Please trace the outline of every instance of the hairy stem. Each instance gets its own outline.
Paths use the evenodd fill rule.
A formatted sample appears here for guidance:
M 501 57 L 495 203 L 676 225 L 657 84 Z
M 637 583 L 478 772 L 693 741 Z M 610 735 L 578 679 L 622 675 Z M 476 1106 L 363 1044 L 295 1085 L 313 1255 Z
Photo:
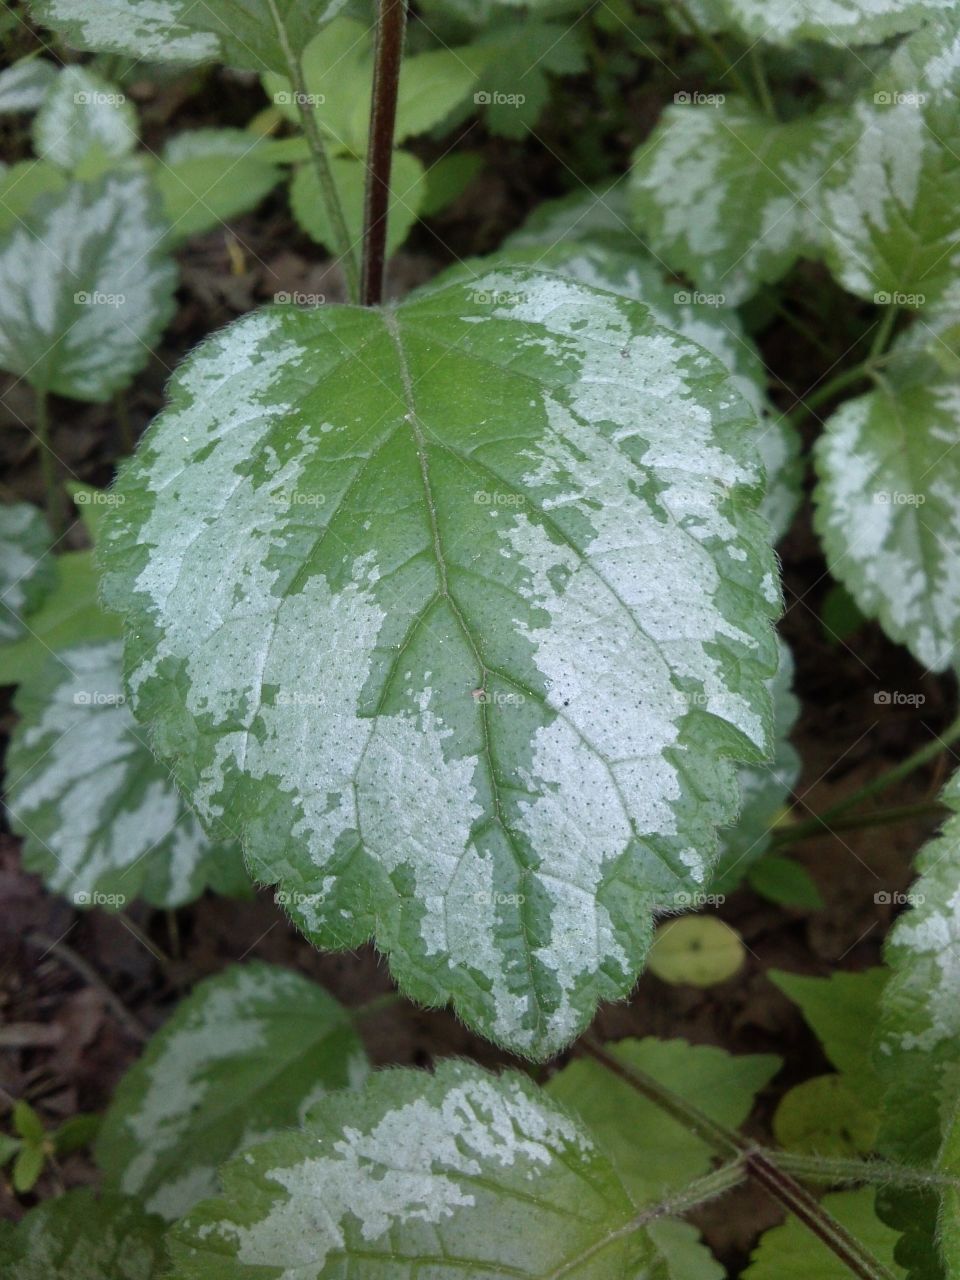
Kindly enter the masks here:
M 773 838 L 775 844 L 792 843 L 840 825 L 838 818 L 852 808 L 882 792 L 933 760 L 960 738 L 960 715 L 944 731 L 942 735 L 936 735 L 932 741 L 916 751 L 892 768 L 830 807 L 823 813 L 784 829 L 784 836 L 775 831 Z M 848 825 L 869 825 L 872 815 L 864 815 Z M 904 809 L 917 809 L 913 806 L 905 806 L 890 820 L 900 820 L 905 814 Z
M 777 112 L 769 86 L 758 45 L 754 44 L 749 51 L 749 58 L 757 91 L 757 96 L 765 112 L 773 121 L 777 121 Z
M 350 301 L 357 302 L 359 295 L 358 271 L 349 232 L 325 147 L 308 94 L 300 57 L 290 45 L 285 25 L 277 7 L 276 0 L 267 0 L 268 5 L 287 67 L 287 72 L 294 94 L 295 104 L 317 177 L 333 240 L 332 247 L 343 270 Z
M 379 0 L 372 104 L 368 147 L 364 218 L 361 300 L 366 306 L 377 306 L 382 301 L 389 209 L 390 181 L 399 83 L 406 24 L 406 0 Z
M 857 1183 L 914 1188 L 949 1186 L 960 1187 L 960 1178 L 932 1170 L 919 1169 L 879 1159 L 838 1158 L 781 1151 L 765 1151 L 768 1158 L 779 1168 L 802 1180 L 832 1186 Z
M 717 66 L 721 80 L 727 77 L 748 100 L 755 100 L 755 96 L 752 92 L 749 85 L 741 73 L 726 55 L 722 47 L 709 31 L 702 27 L 682 0 L 674 0 L 674 7 L 694 37 L 712 56 Z
M 863 1246 L 788 1172 L 775 1163 L 780 1153 L 768 1153 L 752 1144 L 740 1134 L 716 1122 L 697 1107 L 647 1074 L 620 1062 L 601 1045 L 588 1038 L 580 1042 L 583 1050 L 704 1141 L 729 1161 L 741 1161 L 748 1175 L 758 1182 L 782 1205 L 792 1213 L 836 1255 L 859 1280 L 893 1280 L 892 1274 Z
M 771 847 L 780 848 L 808 839 L 827 834 L 827 827 L 831 831 L 867 829 L 874 827 L 899 823 L 921 817 L 943 816 L 950 811 L 938 801 L 891 807 L 864 814 L 842 814 L 831 821 L 827 814 L 813 817 L 804 821 L 775 828 L 771 833 Z
M 59 536 L 63 531 L 64 523 L 63 499 L 56 456 L 51 448 L 48 399 L 46 391 L 36 389 L 35 394 L 35 433 L 39 446 L 39 456 L 45 495 L 45 506 L 48 520 L 55 535 Z

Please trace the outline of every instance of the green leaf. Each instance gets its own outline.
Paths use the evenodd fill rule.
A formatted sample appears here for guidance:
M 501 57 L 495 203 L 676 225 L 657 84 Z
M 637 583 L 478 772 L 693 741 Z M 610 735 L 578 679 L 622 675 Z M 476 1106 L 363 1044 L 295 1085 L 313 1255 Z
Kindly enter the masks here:
M 668 107 L 653 134 L 636 152 L 630 182 L 634 218 L 644 238 L 671 269 L 688 275 L 701 292 L 735 306 L 752 296 L 762 284 L 780 280 L 800 256 L 817 254 L 822 233 L 818 186 L 844 149 L 847 126 L 845 114 L 828 109 L 786 124 L 777 124 L 750 105 L 730 97 L 718 106 L 688 103 Z
M 749 870 L 746 877 L 751 889 L 778 905 L 809 910 L 821 910 L 824 903 L 816 884 L 807 869 L 792 858 L 766 853 Z
M 583 1057 L 573 1060 L 547 1082 L 546 1091 L 578 1115 L 613 1164 L 636 1205 L 659 1201 L 711 1170 L 715 1153 L 702 1139 L 596 1060 Z M 641 1040 L 627 1039 L 605 1047 L 622 1065 L 647 1074 L 705 1111 L 712 1119 L 730 1128 L 739 1128 L 749 1116 L 757 1095 L 781 1067 L 780 1059 L 771 1055 L 732 1055 L 716 1047 L 650 1037 Z
M 847 1075 L 868 1092 L 876 1089 L 876 1079 L 872 1064 L 871 1051 L 880 1013 L 880 1003 L 888 977 L 885 968 L 877 967 L 857 972 L 837 971 L 825 979 L 775 970 L 768 971 L 769 980 L 800 1008 L 805 1020 L 816 1035 L 829 1059 L 837 1070 Z
M 288 1133 L 252 1148 L 222 1170 L 224 1197 L 201 1205 L 171 1231 L 172 1280 L 241 1280 L 284 1275 L 306 1280 L 375 1272 L 385 1280 L 407 1280 L 432 1273 L 446 1277 L 575 1275 L 580 1280 L 634 1280 L 653 1251 L 643 1230 L 624 1231 L 636 1212 L 612 1167 L 584 1129 L 526 1078 L 513 1073 L 495 1077 L 466 1062 L 441 1062 L 434 1075 L 406 1069 L 376 1073 L 362 1092 L 343 1092 L 315 1106 L 304 1131 Z
M 815 522 L 832 574 L 846 587 L 864 616 L 877 619 L 890 638 L 906 645 L 923 665 L 939 672 L 955 663 L 960 634 L 960 602 L 953 588 L 956 560 L 960 547 L 960 515 L 955 498 L 960 479 L 960 457 L 952 447 L 956 434 L 957 382 L 930 357 L 905 347 L 875 380 L 875 391 L 845 402 L 828 420 L 813 453 L 819 481 L 815 494 Z
M 17 1139 L 4 1134 L 0 1133 L 0 1169 L 13 1158 L 21 1148 L 21 1141 Z M 2 1246 L 2 1238 L 0 1238 L 0 1246 Z M 0 1256 L 2 1256 L 2 1248 L 0 1248 Z
M 4 1280 L 102 1280 L 160 1280 L 167 1263 L 162 1219 L 148 1215 L 132 1200 L 107 1194 L 96 1200 L 89 1189 L 80 1189 L 49 1200 L 28 1212 L 14 1230 L 0 1238 L 0 1261 L 5 1262 Z
M 485 125 L 492 133 L 512 139 L 523 139 L 535 128 L 550 98 L 551 76 L 573 74 L 583 71 L 587 62 L 584 46 L 584 31 L 575 23 L 549 23 L 532 15 L 519 20 L 515 18 L 490 31 L 482 30 L 474 41 L 459 53 L 473 68 L 476 78 L 475 105 L 481 108 Z
M 311 40 L 303 54 L 303 76 L 320 130 L 338 147 L 357 157 L 365 155 L 368 143 L 373 57 L 372 29 L 370 24 L 341 16 Z M 396 145 L 441 123 L 472 90 L 476 76 L 463 51 L 444 49 L 423 52 L 404 58 L 401 69 L 394 140 Z M 291 83 L 283 74 L 264 77 L 264 89 L 289 119 L 299 124 L 300 116 Z
M 34 122 L 33 133 L 34 148 L 40 157 L 68 171 L 73 171 L 93 157 L 114 162 L 123 159 L 136 148 L 138 140 L 136 113 L 120 89 L 84 66 L 67 66 L 49 90 Z
M 52 61 L 38 57 L 28 57 L 20 60 L 0 72 L 0 114 L 10 114 L 33 111 L 39 108 L 58 75 L 59 69 Z
M 367 1072 L 363 1047 L 347 1012 L 320 987 L 291 971 L 259 962 L 236 965 L 198 984 L 151 1040 L 143 1056 L 125 1076 L 104 1119 L 95 1151 L 109 1188 L 131 1194 L 150 1211 L 171 1219 L 180 1216 L 202 1199 L 217 1192 L 217 1167 L 244 1145 L 295 1125 L 311 1105 L 332 1090 L 359 1086 Z
M 42 512 L 30 503 L 0 504 L 0 642 L 6 643 L 22 635 L 27 629 L 23 619 L 35 610 L 49 593 L 56 579 L 56 564 L 51 552 L 52 536 Z
M 46 1155 L 42 1146 L 32 1141 L 25 1141 L 13 1162 L 11 1180 L 14 1191 L 19 1194 L 24 1194 L 32 1190 L 42 1173 Z
M 39 1116 L 31 1105 L 23 1100 L 19 1100 L 15 1103 L 12 1115 L 13 1126 L 17 1134 L 24 1139 L 34 1143 L 38 1143 L 43 1141 L 45 1134 L 43 1123 Z
M 51 1136 L 56 1153 L 61 1156 L 71 1154 L 91 1144 L 99 1131 L 101 1120 L 100 1116 L 95 1114 L 78 1113 L 63 1122 Z
M 28 225 L 17 225 L 0 238 L 0 367 L 23 377 L 35 387 L 82 400 L 103 401 L 127 383 L 149 358 L 150 349 L 173 310 L 174 266 L 157 248 L 164 231 L 153 210 L 154 200 L 146 180 L 135 175 L 108 175 L 92 183 L 73 182 L 56 195 L 46 197 L 32 206 Z
M 407 152 L 394 151 L 391 175 L 390 206 L 386 252 L 391 253 L 404 241 L 417 218 L 419 206 L 425 191 L 423 166 L 417 158 Z M 290 190 L 291 207 L 298 222 L 316 242 L 330 247 L 335 243 L 315 167 L 309 162 L 296 168 Z M 367 166 L 354 156 L 335 156 L 329 163 L 348 227 L 360 228 L 363 224 L 364 190 Z
M 951 0 L 861 0 L 805 0 L 799 5 L 786 0 L 722 0 L 723 6 L 735 25 L 751 44 L 758 40 L 790 45 L 806 40 L 819 41 L 839 47 L 874 44 L 918 27 L 938 11 L 950 6 Z
M 24 225 L 34 203 L 39 197 L 63 191 L 67 184 L 67 177 L 54 166 L 43 161 L 25 160 L 10 166 L 0 173 L 0 235 L 15 227 Z
M 726 981 L 739 971 L 745 958 L 745 949 L 738 933 L 716 917 L 692 914 L 662 924 L 658 929 L 648 957 L 648 969 L 663 981 L 673 984 L 706 987 Z M 681 906 L 684 895 L 677 895 Z
M 421 203 L 420 213 L 422 217 L 432 217 L 447 207 L 462 194 L 484 166 L 483 156 L 479 152 L 467 151 L 455 151 L 444 155 L 428 169 L 425 175 L 425 189 Z
M 105 613 L 98 604 L 98 577 L 90 551 L 64 553 L 54 558 L 56 581 L 40 606 L 28 616 L 29 633 L 18 640 L 0 645 L 0 685 L 9 685 L 36 679 L 55 651 L 73 644 L 110 638 L 120 635 L 120 621 L 115 615 Z
M 266 308 L 214 336 L 187 363 L 172 385 L 172 403 L 123 472 L 103 544 L 105 600 L 128 616 L 127 672 L 135 710 L 204 819 L 237 825 L 255 876 L 304 896 L 290 914 L 318 946 L 347 948 L 374 934 L 405 991 L 430 1006 L 450 1001 L 483 1034 L 531 1057 L 551 1057 L 589 1021 L 597 1000 L 627 994 L 642 963 L 657 906 L 707 882 L 719 823 L 731 818 L 739 801 L 732 757 L 757 759 L 768 750 L 775 643 L 768 617 L 780 607 L 775 565 L 762 522 L 747 508 L 759 495 L 751 417 L 712 356 L 653 324 L 644 307 L 556 276 L 519 270 L 436 291 L 395 308 Z
M 808 1079 L 790 1089 L 781 1099 L 773 1118 L 773 1130 L 777 1143 L 786 1150 L 827 1157 L 848 1158 L 868 1155 L 874 1150 L 878 1127 L 878 1110 L 875 1093 L 872 1102 L 864 1090 L 864 1083 L 838 1074 L 826 1074 Z
M 121 647 L 117 641 L 61 649 L 33 680 L 21 686 L 14 704 L 21 718 L 13 736 L 7 758 L 7 794 L 12 828 L 23 837 L 23 866 L 42 875 L 48 887 L 71 898 L 76 905 L 119 909 L 135 897 L 168 908 L 196 899 L 208 883 L 227 891 L 242 874 L 238 846 L 211 843 L 179 796 L 165 768 L 154 759 L 124 702 L 120 680 Z
M 161 196 L 165 215 L 172 227 L 170 238 L 177 241 L 205 232 L 255 207 L 282 177 L 280 169 L 266 158 L 264 142 L 246 131 L 237 129 L 201 129 L 177 134 L 167 143 L 160 161 L 153 172 L 153 182 Z
M 286 49 L 299 54 L 320 25 L 334 17 L 346 0 L 239 0 L 231 5 L 219 0 L 197 5 L 193 0 L 43 0 L 33 0 L 32 11 L 37 21 L 58 31 L 73 48 L 130 55 L 141 61 L 196 63 L 218 60 L 232 67 L 257 71 L 286 69 Z
M 849 1280 L 850 1272 L 846 1265 L 804 1225 L 791 1215 L 786 1222 L 765 1232 L 752 1256 L 751 1264 L 743 1273 L 743 1280 L 821 1280 Z M 874 1209 L 874 1192 L 870 1187 L 859 1190 L 828 1194 L 822 1199 L 823 1206 L 883 1264 L 898 1278 L 905 1273 L 894 1262 L 893 1250 L 897 1235 L 881 1222 Z

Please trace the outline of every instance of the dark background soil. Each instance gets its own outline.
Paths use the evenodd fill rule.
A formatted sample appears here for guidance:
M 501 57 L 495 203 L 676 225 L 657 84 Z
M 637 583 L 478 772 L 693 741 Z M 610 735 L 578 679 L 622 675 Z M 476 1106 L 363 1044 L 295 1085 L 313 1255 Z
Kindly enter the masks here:
M 79 912 L 21 870 L 16 839 L 0 832 L 0 1115 L 16 1098 L 28 1098 L 50 1126 L 78 1111 L 102 1111 L 120 1077 L 181 995 L 198 979 L 252 955 L 311 975 L 350 1007 L 392 990 L 386 964 L 371 948 L 335 955 L 318 954 L 290 926 L 267 890 L 248 903 L 206 898 L 172 915 L 134 903 L 126 921 L 99 911 Z M 651 1034 L 719 1045 L 733 1052 L 777 1052 L 787 1064 L 760 1100 L 749 1129 L 766 1138 L 775 1102 L 788 1086 L 828 1068 L 822 1052 L 795 1009 L 764 976 L 773 967 L 813 974 L 877 965 L 894 908 L 874 903 L 875 892 L 904 890 L 911 879 L 911 857 L 933 826 L 931 819 L 808 840 L 791 850 L 813 876 L 826 905 L 816 912 L 778 908 L 746 888 L 731 895 L 719 912 L 745 939 L 748 962 L 733 979 L 705 990 L 667 985 L 648 973 L 627 1003 L 601 1008 L 594 1028 L 604 1040 Z M 930 740 L 950 719 L 954 689 L 929 677 L 869 624 L 842 643 L 826 636 L 819 613 L 830 582 L 805 506 L 781 548 L 787 604 L 782 630 L 795 654 L 802 713 L 793 738 L 804 762 L 794 799 L 798 818 L 822 811 Z M 289 217 L 282 186 L 256 212 L 182 250 L 179 310 L 154 357 L 124 397 L 131 433 L 138 436 L 162 403 L 164 385 L 175 364 L 202 336 L 284 289 L 338 296 L 339 278 Z M 570 177 L 551 155 L 569 153 L 569 137 L 547 117 L 536 140 L 514 145 L 471 131 L 468 145 L 483 150 L 490 164 L 446 214 L 416 232 L 390 269 L 390 290 L 399 295 L 457 258 L 492 250 L 537 201 L 560 192 Z M 373 1062 L 426 1066 L 441 1057 L 462 1053 L 490 1066 L 509 1060 L 443 1011 L 427 1012 L 404 1001 L 363 1020 L 363 1033 Z M 135 86 L 148 143 L 155 147 L 170 130 L 206 124 L 244 124 L 263 105 L 255 85 L 227 75 L 202 85 Z M 54 443 L 68 476 L 99 485 L 109 483 L 124 440 L 114 407 L 56 400 Z M 28 388 L 3 378 L 0 385 L 0 473 L 6 495 L 43 502 Z M 823 377 L 824 357 L 777 316 L 758 328 L 778 405 L 787 410 Z M 778 1219 L 778 1211 L 761 1190 L 745 1189 L 698 1217 L 710 1243 L 733 1272 L 743 1264 L 758 1231 Z M 843 352 L 850 336 L 837 325 L 859 323 L 845 298 L 842 322 L 834 320 L 833 287 L 815 267 L 801 265 L 785 291 L 822 340 Z M 17 1197 L 0 1175 L 0 1215 L 11 1219 L 61 1187 L 97 1181 L 90 1158 L 80 1152 L 44 1175 L 32 1195 Z M 615 119 L 606 142 L 614 167 L 659 110 L 662 95 L 647 96 L 641 86 L 624 95 L 632 129 L 621 139 Z M 884 805 L 931 800 L 954 763 L 950 753 L 884 796 Z M 873 694 L 883 687 L 915 692 L 927 699 L 920 708 L 877 706 Z M 9 161 L 28 154 L 28 133 L 21 122 L 0 134 Z M 0 694 L 0 731 L 5 739 L 13 723 L 8 691 Z M 74 525 L 63 545 L 83 546 L 82 530 Z M 819 420 L 812 414 L 807 435 L 815 435 Z

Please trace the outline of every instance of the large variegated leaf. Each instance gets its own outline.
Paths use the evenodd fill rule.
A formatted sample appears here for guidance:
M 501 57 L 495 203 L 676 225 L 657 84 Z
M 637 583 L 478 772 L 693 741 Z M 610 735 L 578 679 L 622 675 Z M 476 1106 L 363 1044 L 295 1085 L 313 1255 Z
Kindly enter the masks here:
M 39 108 L 58 75 L 59 69 L 52 61 L 39 57 L 29 57 L 20 60 L 0 72 L 0 114 L 9 114 L 33 111 Z
M 126 54 L 141 60 L 193 63 L 218 60 L 234 67 L 258 71 L 287 69 L 289 54 L 298 55 L 322 23 L 336 15 L 346 0 L 242 0 L 229 4 L 224 0 L 116 0 L 33 0 L 32 9 L 37 22 L 55 29 L 73 48 Z
M 800 500 L 799 436 L 783 414 L 774 414 L 766 395 L 766 373 L 758 351 L 744 332 L 737 313 L 730 308 L 698 302 L 698 294 L 667 283 L 661 267 L 649 257 L 636 237 L 622 228 L 619 232 L 586 230 L 600 221 L 602 213 L 592 213 L 596 200 L 591 196 L 574 203 L 559 200 L 554 223 L 544 210 L 539 241 L 530 225 L 518 239 L 520 244 L 496 253 L 497 266 L 529 265 L 560 272 L 592 287 L 607 289 L 644 303 L 658 322 L 688 337 L 716 355 L 730 373 L 735 385 L 757 414 L 756 445 L 767 474 L 767 491 L 759 509 L 770 523 L 773 540 L 778 540 L 787 530 Z M 459 264 L 444 274 L 443 279 L 472 280 L 489 268 L 489 261 L 478 259 Z
M 171 1231 L 172 1280 L 248 1280 L 269 1276 L 317 1280 L 356 1274 L 386 1280 L 412 1280 L 416 1277 L 575 1277 L 579 1280 L 644 1280 L 653 1251 L 645 1231 L 628 1227 L 637 1212 L 609 1162 L 580 1124 L 521 1075 L 494 1077 L 465 1062 L 446 1062 L 434 1074 L 396 1069 L 375 1074 L 361 1093 L 343 1092 L 314 1107 L 304 1131 L 289 1133 L 247 1150 L 223 1169 L 224 1197 L 201 1205 Z
M 211 843 L 179 796 L 165 768 L 152 757 L 121 693 L 120 644 L 109 641 L 64 649 L 50 658 L 37 677 L 20 687 L 15 705 L 20 715 L 7 758 L 7 792 L 11 825 L 23 838 L 23 865 L 43 876 L 48 886 L 82 906 L 101 905 L 115 910 L 136 896 L 160 906 L 177 906 L 196 897 L 208 883 L 226 892 L 244 885 L 239 849 L 235 844 Z
M 231 968 L 199 984 L 151 1041 L 143 1056 L 122 1080 L 102 1125 L 95 1151 L 109 1187 L 136 1197 L 149 1211 L 170 1218 L 179 1217 L 199 1201 L 218 1192 L 217 1167 L 242 1147 L 292 1126 L 327 1092 L 362 1083 L 366 1072 L 365 1052 L 348 1013 L 323 989 L 292 971 L 257 962 Z
M 37 388 L 80 399 L 101 401 L 126 384 L 148 359 L 151 347 L 172 311 L 176 269 L 159 249 L 165 228 L 155 209 L 156 200 L 145 178 L 130 174 L 108 175 L 95 182 L 72 182 L 58 193 L 43 197 L 31 206 L 26 222 L 18 220 L 0 239 L 0 367 L 20 375 Z
M 800 256 L 813 251 L 822 233 L 818 208 L 820 183 L 847 147 L 845 114 L 827 110 L 787 124 L 777 124 L 746 103 L 730 98 L 719 106 L 684 104 L 668 107 L 653 134 L 637 151 L 630 179 L 634 218 L 642 235 L 671 269 L 687 274 L 699 289 L 734 306 L 752 295 L 761 284 L 779 280 Z
M 56 563 L 51 553 L 51 532 L 41 511 L 28 503 L 0 504 L 0 643 L 7 643 L 25 634 L 24 617 L 37 607 L 52 588 L 56 579 Z
M 104 538 L 105 597 L 128 617 L 128 685 L 138 714 L 207 821 L 226 819 L 242 832 L 253 872 L 287 890 L 294 920 L 321 946 L 351 946 L 373 933 L 410 996 L 431 1005 L 449 1000 L 482 1033 L 531 1056 L 549 1057 L 589 1019 L 598 998 L 626 993 L 643 960 L 655 907 L 709 878 L 718 824 L 737 809 L 736 773 L 728 757 L 756 758 L 768 749 L 771 709 L 766 683 L 777 657 L 768 618 L 780 603 L 763 522 L 750 511 L 760 480 L 749 412 L 713 357 L 655 325 L 642 306 L 553 275 L 517 270 L 437 291 L 393 309 L 268 309 L 238 322 L 201 348 L 172 385 L 172 403 L 124 471 Z
M 68 171 L 76 170 L 83 163 L 118 161 L 135 149 L 138 140 L 136 113 L 119 88 L 85 67 L 73 66 L 64 69 L 48 91 L 33 127 L 34 146 L 38 155 Z
M 759 40 L 789 45 L 808 40 L 839 46 L 877 44 L 891 37 L 918 27 L 932 15 L 951 7 L 953 0 L 720 0 L 734 25 L 751 43 Z
M 6 1222 L 0 1236 L 0 1271 L 6 1280 L 160 1280 L 168 1265 L 163 1220 L 147 1213 L 132 1199 L 109 1194 L 96 1198 L 89 1189 L 80 1189 L 49 1199 L 27 1213 L 14 1229 Z
M 830 417 L 814 451 L 818 475 L 816 522 L 833 575 L 843 583 L 865 615 L 878 618 L 888 635 L 907 646 L 928 668 L 943 670 L 956 662 L 960 631 L 960 514 L 956 500 L 960 479 L 959 386 L 955 374 L 944 372 L 935 356 L 908 342 L 866 395 L 846 402 Z M 923 324 L 920 333 L 934 333 Z

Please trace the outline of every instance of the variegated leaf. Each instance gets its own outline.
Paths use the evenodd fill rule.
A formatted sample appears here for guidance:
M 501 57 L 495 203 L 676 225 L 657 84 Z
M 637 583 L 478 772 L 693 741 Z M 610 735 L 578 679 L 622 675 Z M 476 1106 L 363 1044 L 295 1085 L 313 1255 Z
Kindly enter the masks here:
M 320 987 L 293 971 L 251 961 L 200 982 L 151 1041 L 144 1054 L 122 1080 L 104 1120 L 95 1150 L 108 1187 L 135 1197 L 150 1212 L 175 1219 L 218 1190 L 217 1167 L 243 1147 L 294 1125 L 329 1091 L 361 1085 L 367 1070 L 363 1047 L 348 1013 Z
M 228 819 L 242 832 L 253 873 L 290 893 L 292 917 L 319 946 L 352 946 L 374 933 L 405 991 L 428 1005 L 451 1000 L 472 1026 L 523 1054 L 550 1057 L 588 1021 L 597 1000 L 630 989 L 649 942 L 652 911 L 676 890 L 704 885 L 713 863 L 717 826 L 737 810 L 735 758 L 760 758 L 769 747 L 777 578 L 763 523 L 749 508 L 761 491 L 750 413 L 715 360 L 700 348 L 654 324 L 645 307 L 557 276 L 517 270 L 437 291 L 396 308 L 267 309 L 242 320 L 201 347 L 173 384 L 172 403 L 123 472 L 103 542 L 106 600 L 128 618 L 127 672 L 135 710 L 206 820 Z
M 15 640 L 25 633 L 24 617 L 39 606 L 56 581 L 56 563 L 51 553 L 52 535 L 41 510 L 28 503 L 0 504 L 0 644 Z
M 33 132 L 34 148 L 39 156 L 68 171 L 74 171 L 84 163 L 119 161 L 135 149 L 138 141 L 136 113 L 120 89 L 84 66 L 65 67 L 48 91 L 34 122 Z
M 125 54 L 141 60 L 192 64 L 217 60 L 233 67 L 258 71 L 287 69 L 290 54 L 297 56 L 317 30 L 343 7 L 345 0 L 242 0 L 229 4 L 224 0 L 205 0 L 200 5 L 193 0 L 34 0 L 32 8 L 36 21 L 57 31 L 74 48 Z
M 579 1280 L 645 1280 L 654 1253 L 645 1230 L 629 1228 L 637 1212 L 609 1162 L 578 1123 L 523 1075 L 494 1077 L 465 1062 L 445 1062 L 432 1074 L 398 1069 L 375 1074 L 361 1093 L 343 1092 L 314 1107 L 302 1132 L 290 1133 L 251 1148 L 223 1169 L 224 1196 L 198 1207 L 170 1232 L 173 1280 L 247 1280 L 269 1276 L 319 1280 L 352 1274 L 399 1280 L 434 1274 L 451 1278 L 484 1276 L 575 1277 Z
M 48 886 L 82 906 L 119 907 L 138 896 L 158 906 L 176 906 L 197 897 L 207 883 L 228 892 L 245 884 L 237 845 L 210 842 L 179 796 L 165 768 L 153 758 L 125 703 L 120 680 L 120 646 L 115 640 L 64 649 L 49 658 L 39 675 L 20 686 L 15 705 L 20 715 L 7 758 L 7 793 L 11 825 L 23 838 L 23 865 L 43 876 Z
M 956 664 L 960 630 L 960 524 L 956 496 L 960 482 L 960 386 L 954 373 L 945 372 L 933 355 L 922 349 L 924 334 L 936 341 L 934 330 L 921 321 L 916 339 L 902 344 L 870 393 L 844 403 L 828 420 L 814 452 L 820 482 L 816 494 L 816 522 L 833 575 L 843 583 L 864 615 L 877 618 L 891 639 L 907 645 L 921 663 L 936 671 Z
M 23 58 L 0 72 L 0 114 L 10 114 L 33 111 L 40 107 L 48 91 L 57 78 L 59 69 L 52 61 L 39 57 Z
M 877 44 L 891 37 L 919 27 L 932 16 L 952 6 L 952 0 L 719 0 L 735 27 L 749 42 L 762 41 L 790 45 L 808 40 L 841 46 Z
M 172 311 L 176 271 L 160 249 L 165 227 L 155 211 L 156 199 L 145 178 L 129 175 L 107 175 L 94 182 L 71 182 L 60 192 L 43 197 L 0 238 L 0 367 L 23 377 L 36 388 L 84 400 L 102 401 L 127 383 L 149 358 L 150 348 Z
M 634 219 L 643 237 L 671 269 L 687 274 L 699 290 L 733 306 L 750 297 L 763 284 L 779 280 L 800 256 L 814 252 L 823 232 L 818 208 L 820 183 L 846 147 L 846 115 L 830 108 L 787 124 L 777 124 L 750 105 L 731 98 L 713 105 L 691 101 L 668 107 L 658 127 L 636 153 L 630 179 Z

